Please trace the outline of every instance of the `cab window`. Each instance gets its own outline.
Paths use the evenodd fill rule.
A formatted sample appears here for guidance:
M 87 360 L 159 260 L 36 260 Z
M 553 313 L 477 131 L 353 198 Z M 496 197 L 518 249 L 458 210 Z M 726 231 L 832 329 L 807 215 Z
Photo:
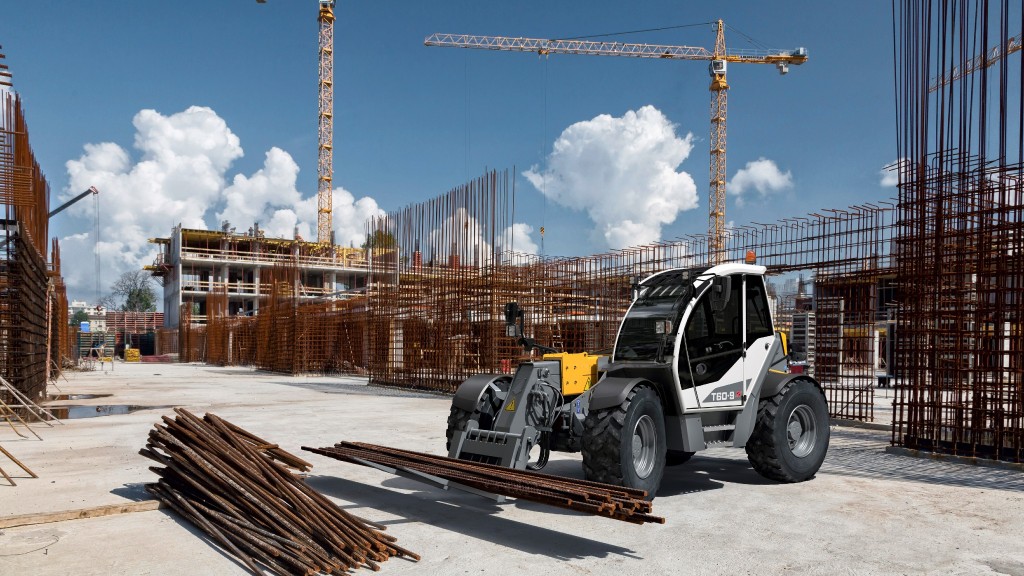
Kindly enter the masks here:
M 766 336 L 770 336 L 774 334 L 770 313 L 769 302 L 762 277 L 755 275 L 746 275 L 746 345 L 750 346 L 758 339 Z
M 698 386 L 720 379 L 743 353 L 742 304 L 742 276 L 716 277 L 712 285 L 700 298 L 689 318 L 685 327 L 687 366 L 680 365 L 680 379 L 683 387 Z

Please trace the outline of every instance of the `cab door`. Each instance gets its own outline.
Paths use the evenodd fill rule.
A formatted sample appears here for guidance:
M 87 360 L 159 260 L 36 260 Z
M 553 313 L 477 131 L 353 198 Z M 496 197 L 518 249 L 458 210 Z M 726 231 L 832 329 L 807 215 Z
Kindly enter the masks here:
M 744 342 L 745 353 L 744 364 L 744 394 L 750 393 L 754 383 L 760 380 L 768 369 L 773 345 L 776 339 L 774 331 L 768 297 L 763 277 L 759 275 L 745 275 L 744 328 L 745 335 Z
M 695 302 L 684 322 L 678 369 L 681 387 L 694 389 L 695 394 L 684 394 L 684 408 L 688 410 L 702 408 L 732 407 L 742 405 L 746 388 L 744 378 L 744 309 L 743 286 L 744 278 L 742 273 L 715 277 L 709 286 Z

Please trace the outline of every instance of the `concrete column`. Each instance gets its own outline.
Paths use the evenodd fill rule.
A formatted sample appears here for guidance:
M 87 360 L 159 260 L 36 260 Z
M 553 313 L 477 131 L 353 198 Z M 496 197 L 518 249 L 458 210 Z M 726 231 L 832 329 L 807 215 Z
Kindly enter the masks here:
M 253 313 L 255 316 L 258 312 L 259 304 L 259 296 L 260 274 L 260 266 L 255 266 L 253 273 L 253 282 L 257 292 L 256 296 L 254 300 Z

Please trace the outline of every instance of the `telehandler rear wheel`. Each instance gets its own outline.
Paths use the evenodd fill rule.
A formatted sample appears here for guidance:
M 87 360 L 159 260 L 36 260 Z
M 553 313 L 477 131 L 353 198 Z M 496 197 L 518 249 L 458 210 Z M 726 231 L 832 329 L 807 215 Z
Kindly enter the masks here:
M 490 386 L 482 394 L 475 411 L 471 412 L 452 406 L 448 417 L 446 435 L 446 450 L 450 450 L 452 439 L 456 431 L 464 431 L 469 421 L 476 421 L 479 428 L 485 430 L 489 430 L 493 428 L 494 419 L 502 405 L 503 399 L 499 397 L 496 390 Z M 506 379 L 500 379 L 492 383 L 502 392 L 507 392 L 510 382 Z
M 753 432 L 746 445 L 748 459 L 755 470 L 764 477 L 782 482 L 800 482 L 813 477 L 820 467 L 827 452 L 830 434 L 828 406 L 822 391 L 812 380 L 800 379 L 788 383 L 778 394 L 760 401 L 757 421 Z
M 657 393 L 649 387 L 639 386 L 630 391 L 626 399 L 616 408 L 591 411 L 586 417 L 582 442 L 583 467 L 587 480 L 645 490 L 649 501 L 654 498 L 662 478 L 666 457 L 666 438 L 663 409 Z

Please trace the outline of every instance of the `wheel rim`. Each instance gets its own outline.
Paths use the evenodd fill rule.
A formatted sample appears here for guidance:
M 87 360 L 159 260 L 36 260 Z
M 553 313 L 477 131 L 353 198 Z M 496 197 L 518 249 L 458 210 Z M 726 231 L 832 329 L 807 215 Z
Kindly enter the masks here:
M 642 415 L 638 420 L 633 430 L 631 442 L 634 472 L 641 479 L 648 477 L 653 472 L 657 442 L 655 425 L 653 419 L 647 415 Z
M 787 425 L 787 433 L 789 446 L 794 456 L 803 458 L 808 455 L 814 450 L 816 442 L 816 424 L 813 413 L 809 406 L 803 404 L 796 407 L 790 415 Z

